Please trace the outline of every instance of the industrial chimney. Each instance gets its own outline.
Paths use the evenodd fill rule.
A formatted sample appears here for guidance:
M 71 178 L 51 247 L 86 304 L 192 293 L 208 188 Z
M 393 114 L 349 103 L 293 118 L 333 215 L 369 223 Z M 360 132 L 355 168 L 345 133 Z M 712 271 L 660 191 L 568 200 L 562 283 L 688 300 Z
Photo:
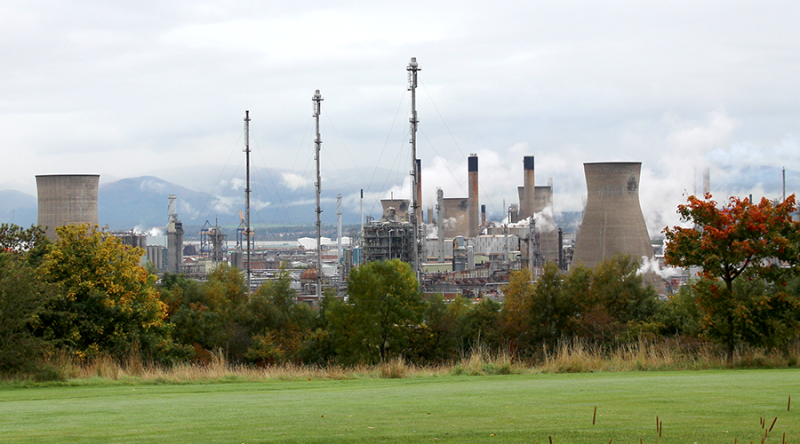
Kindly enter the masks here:
M 605 259 L 616 253 L 629 254 L 638 260 L 643 256 L 652 258 L 654 254 L 640 205 L 638 192 L 641 166 L 641 162 L 620 162 L 616 163 L 584 163 L 588 194 L 584 216 L 574 251 L 573 264 L 582 263 L 589 268 L 593 268 Z
M 53 242 L 56 238 L 55 227 L 65 225 L 87 223 L 94 225 L 98 225 L 98 197 L 99 175 L 36 175 L 38 202 L 38 224 L 46 229 L 46 235 Z
M 525 156 L 523 160 L 524 168 L 524 182 L 520 198 L 519 219 L 524 219 L 533 216 L 535 209 L 535 193 L 534 170 L 534 156 Z
M 177 209 L 176 195 L 170 194 L 168 197 L 168 212 L 167 235 L 167 271 L 174 274 L 182 273 L 183 257 L 183 246 L 182 237 L 184 233 L 181 222 L 178 218 Z
M 480 218 L 479 211 L 478 169 L 478 159 L 477 154 L 471 154 L 468 159 L 468 176 L 469 188 L 468 192 L 469 206 L 468 210 L 469 212 L 469 221 L 468 236 L 471 238 L 475 238 L 479 233 Z

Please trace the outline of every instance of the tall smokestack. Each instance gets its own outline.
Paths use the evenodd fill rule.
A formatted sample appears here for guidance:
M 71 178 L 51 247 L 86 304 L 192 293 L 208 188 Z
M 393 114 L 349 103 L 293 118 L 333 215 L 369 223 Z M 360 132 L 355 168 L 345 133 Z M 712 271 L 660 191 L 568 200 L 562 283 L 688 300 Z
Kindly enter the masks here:
M 481 228 L 486 228 L 486 206 L 487 205 L 483 204 L 481 206 Z
M 183 248 L 182 236 L 185 232 L 182 228 L 182 223 L 178 220 L 176 195 L 170 194 L 168 197 L 168 213 L 167 236 L 167 272 L 177 274 L 182 272 L 183 258 L 182 254 Z
M 416 159 L 415 166 L 416 164 L 416 176 L 417 180 L 416 197 L 416 201 L 418 206 L 418 210 L 420 214 L 417 215 L 417 220 L 421 223 L 424 221 L 422 211 L 422 188 L 421 165 L 421 159 Z
M 711 189 L 710 188 L 710 168 L 706 167 L 703 171 L 703 193 L 704 195 L 708 193 L 710 193 Z
M 534 156 L 525 156 L 523 160 L 524 168 L 524 187 L 523 192 L 524 202 L 520 202 L 520 219 L 524 219 L 533 216 L 535 205 L 535 192 L 534 169 Z
M 437 191 L 437 206 L 436 204 L 437 213 L 436 218 L 437 222 L 438 258 L 439 263 L 444 263 L 444 218 L 443 220 L 444 212 L 444 204 L 443 191 L 440 187 Z
M 469 205 L 468 212 L 469 210 L 469 226 L 468 233 L 469 237 L 473 238 L 477 236 L 479 232 L 480 216 L 479 217 L 478 190 L 478 158 L 476 154 L 471 154 L 468 159 L 468 175 L 469 189 L 468 193 Z

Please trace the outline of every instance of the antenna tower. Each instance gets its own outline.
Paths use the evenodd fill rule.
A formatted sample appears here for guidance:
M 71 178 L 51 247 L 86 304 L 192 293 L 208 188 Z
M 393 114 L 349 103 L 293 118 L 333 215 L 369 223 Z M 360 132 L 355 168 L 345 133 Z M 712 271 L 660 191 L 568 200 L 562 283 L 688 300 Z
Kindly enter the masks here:
M 411 92 L 410 136 L 412 169 L 411 170 L 412 181 L 411 194 L 412 194 L 411 217 L 413 232 L 413 256 L 412 263 L 413 269 L 418 281 L 420 281 L 419 264 L 419 252 L 420 252 L 418 235 L 419 227 L 419 222 L 418 218 L 419 210 L 419 202 L 417 202 L 417 189 L 419 177 L 418 176 L 416 148 L 416 135 L 418 122 L 416 108 L 415 92 L 417 87 L 417 74 L 420 69 L 416 60 L 416 57 L 412 57 L 407 67 L 408 77 L 408 88 Z
M 319 128 L 319 118 L 321 110 L 321 102 L 323 99 L 318 89 L 312 97 L 313 107 L 313 116 L 315 120 L 316 129 L 315 148 L 316 174 L 316 181 L 315 185 L 316 191 L 316 216 L 317 238 L 317 275 L 316 296 L 319 301 L 322 296 L 322 285 L 323 281 L 322 270 L 321 232 L 321 211 L 320 201 L 321 187 L 320 164 L 320 158 L 321 140 Z
M 247 266 L 246 267 L 247 294 L 249 297 L 251 289 L 251 242 L 250 211 L 250 159 L 249 136 L 249 124 L 250 120 L 249 115 L 249 110 L 246 110 L 246 114 L 244 119 L 245 125 L 245 148 L 244 150 L 246 154 L 246 177 L 245 200 L 245 218 L 246 230 L 244 238 L 247 244 L 246 249 Z

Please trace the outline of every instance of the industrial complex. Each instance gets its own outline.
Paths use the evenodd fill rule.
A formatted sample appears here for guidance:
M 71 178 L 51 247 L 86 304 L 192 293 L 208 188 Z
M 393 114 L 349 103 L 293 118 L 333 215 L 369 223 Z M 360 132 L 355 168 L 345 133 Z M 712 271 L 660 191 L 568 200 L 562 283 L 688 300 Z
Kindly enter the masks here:
M 415 94 L 419 66 L 413 57 L 407 68 L 411 95 L 410 131 L 412 191 L 408 197 L 383 199 L 381 217 L 361 216 L 361 223 L 356 233 L 346 237 L 342 235 L 341 199 L 338 195 L 338 237 L 334 243 L 321 237 L 319 150 L 321 145 L 319 119 L 322 97 L 318 89 L 312 97 L 316 127 L 317 238 L 280 243 L 259 240 L 249 222 L 249 112 L 245 113 L 245 149 L 248 170 L 245 204 L 235 238 L 227 236 L 218 225 L 207 224 L 197 233 L 185 233 L 177 212 L 179 196 L 169 195 L 160 239 L 149 239 L 145 234 L 133 231 L 113 232 L 127 244 L 142 247 L 146 253 L 142 261 L 149 261 L 159 272 L 182 273 L 201 280 L 219 264 L 225 263 L 245 271 L 251 291 L 284 267 L 290 270 L 300 300 L 315 304 L 326 287 L 345 294 L 348 271 L 367 262 L 397 259 L 410 263 L 425 293 L 441 293 L 448 299 L 457 296 L 502 299 L 501 285 L 507 283 L 510 270 L 528 268 L 534 280 L 549 261 L 565 271 L 579 262 L 590 268 L 617 253 L 625 253 L 649 262 L 658 258 L 646 227 L 639 200 L 641 162 L 584 163 L 587 199 L 580 228 L 568 233 L 556 225 L 554 206 L 556 199 L 551 178 L 546 185 L 536 185 L 535 156 L 522 156 L 519 170 L 508 172 L 519 176 L 520 186 L 508 192 L 519 200 L 503 205 L 504 217 L 499 221 L 487 221 L 485 204 L 480 203 L 479 160 L 477 153 L 467 157 L 467 196 L 453 196 L 443 189 L 436 189 L 435 206 L 428 207 L 426 220 L 420 205 L 423 195 L 421 171 L 422 160 L 416 154 L 417 113 L 415 107 Z M 47 228 L 47 235 L 54 240 L 56 226 L 75 223 L 104 224 L 98 220 L 97 203 L 99 175 L 49 175 L 37 177 L 39 210 L 38 223 Z M 660 292 L 666 291 L 672 284 L 653 274 L 646 279 Z

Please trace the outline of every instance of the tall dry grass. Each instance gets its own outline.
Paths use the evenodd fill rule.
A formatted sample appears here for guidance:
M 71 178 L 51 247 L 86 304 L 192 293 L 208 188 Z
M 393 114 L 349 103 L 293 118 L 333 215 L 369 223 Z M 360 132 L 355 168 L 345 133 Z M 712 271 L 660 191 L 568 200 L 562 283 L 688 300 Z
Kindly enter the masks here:
M 286 364 L 262 367 L 229 363 L 222 351 L 214 352 L 209 362 L 204 364 L 183 363 L 169 366 L 147 363 L 135 352 L 122 361 L 103 354 L 87 361 L 78 361 L 69 354 L 59 353 L 49 359 L 48 365 L 59 370 L 57 379 L 77 382 L 94 379 L 150 383 L 175 383 L 286 380 L 337 380 L 371 378 L 406 378 L 463 375 L 469 376 L 519 374 L 681 370 L 740 368 L 775 368 L 798 367 L 800 352 L 800 340 L 784 351 L 744 348 L 737 349 L 731 363 L 727 363 L 724 353 L 718 346 L 705 342 L 686 342 L 675 339 L 645 340 L 608 346 L 601 346 L 582 339 L 562 339 L 553 350 L 543 346 L 540 356 L 533 358 L 520 358 L 506 351 L 493 351 L 481 345 L 475 346 L 469 354 L 453 362 L 424 366 L 416 365 L 401 358 L 396 358 L 377 365 L 362 365 L 349 367 L 333 364 L 323 366 Z M 21 380 L 26 376 L 18 376 L 12 379 Z

